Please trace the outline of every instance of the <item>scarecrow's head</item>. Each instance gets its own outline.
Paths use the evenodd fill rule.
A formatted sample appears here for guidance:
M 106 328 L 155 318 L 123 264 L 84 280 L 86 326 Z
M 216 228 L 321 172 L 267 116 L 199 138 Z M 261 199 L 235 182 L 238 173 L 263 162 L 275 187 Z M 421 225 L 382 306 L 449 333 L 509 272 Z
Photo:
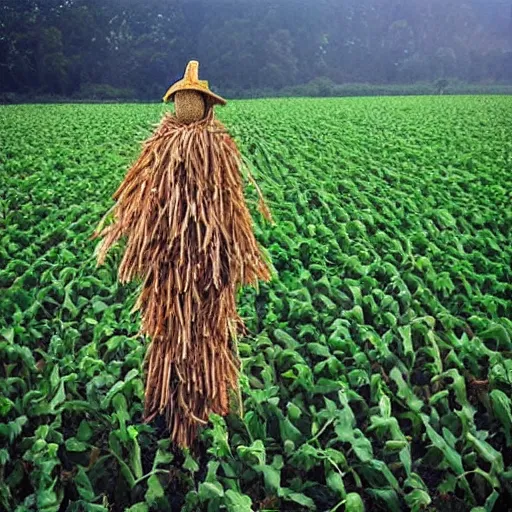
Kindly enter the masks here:
M 163 98 L 163 102 L 174 101 L 175 105 L 176 116 L 178 120 L 184 123 L 191 123 L 199 121 L 204 118 L 210 109 L 216 104 L 226 105 L 226 100 L 210 91 L 207 80 L 199 80 L 198 73 L 199 63 L 196 61 L 189 61 L 183 78 L 171 86 Z

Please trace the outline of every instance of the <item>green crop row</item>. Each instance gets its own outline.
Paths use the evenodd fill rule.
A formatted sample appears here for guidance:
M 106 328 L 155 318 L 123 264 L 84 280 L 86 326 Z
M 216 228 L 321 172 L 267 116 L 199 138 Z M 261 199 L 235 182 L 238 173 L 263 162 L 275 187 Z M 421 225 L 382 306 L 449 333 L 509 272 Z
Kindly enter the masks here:
M 402 510 L 499 512 L 512 503 L 512 242 L 511 237 L 512 101 L 509 97 L 354 98 L 350 99 L 287 99 L 234 102 L 218 112 L 242 150 L 248 167 L 263 190 L 276 222 L 270 226 L 257 212 L 257 193 L 249 183 L 246 196 L 254 217 L 256 237 L 271 257 L 277 276 L 270 282 L 240 292 L 239 309 L 249 333 L 238 341 L 244 407 L 225 418 L 213 417 L 195 450 L 184 452 L 169 446 L 163 421 L 142 424 L 144 380 L 142 363 L 148 342 L 139 336 L 138 317 L 130 312 L 137 295 L 137 285 L 121 286 L 115 281 L 120 250 L 109 255 L 106 266 L 96 268 L 91 234 L 102 215 L 113 204 L 110 198 L 164 109 L 154 105 L 96 105 L 12 106 L 0 108 L 0 395 L 0 510 L 22 512 L 199 510 L 241 512 L 255 510 L 325 511 Z

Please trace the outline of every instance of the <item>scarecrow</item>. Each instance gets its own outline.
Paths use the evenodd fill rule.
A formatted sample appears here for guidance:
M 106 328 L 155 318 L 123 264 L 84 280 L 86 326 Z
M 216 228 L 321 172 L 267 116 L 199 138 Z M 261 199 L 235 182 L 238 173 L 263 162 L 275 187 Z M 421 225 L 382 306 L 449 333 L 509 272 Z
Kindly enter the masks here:
M 99 264 L 103 263 L 110 248 L 123 237 L 127 240 L 118 274 L 121 284 L 139 278 L 142 282 L 141 291 L 135 306 L 141 313 L 141 331 L 151 339 L 146 356 L 145 420 L 149 422 L 158 415 L 164 414 L 172 441 L 183 447 L 192 445 L 200 425 L 206 425 L 210 412 L 225 416 L 230 410 L 230 395 L 238 393 L 239 362 L 234 345 L 236 335 L 244 326 L 236 310 L 236 292 L 241 285 L 256 285 L 259 280 L 270 280 L 269 263 L 265 260 L 253 234 L 251 217 L 244 199 L 241 172 L 242 159 L 234 141 L 221 123 L 214 119 L 214 106 L 227 103 L 224 99 L 210 91 L 207 81 L 198 79 L 198 61 L 190 61 L 182 79 L 171 86 L 163 98 L 165 102 L 174 101 L 176 114 L 166 113 L 154 133 L 143 145 L 141 154 L 128 171 L 124 180 L 114 195 L 115 205 L 98 227 L 94 236 L 102 238 L 97 254 Z M 270 217 L 258 188 L 263 213 Z M 112 223 L 104 222 L 112 213 Z

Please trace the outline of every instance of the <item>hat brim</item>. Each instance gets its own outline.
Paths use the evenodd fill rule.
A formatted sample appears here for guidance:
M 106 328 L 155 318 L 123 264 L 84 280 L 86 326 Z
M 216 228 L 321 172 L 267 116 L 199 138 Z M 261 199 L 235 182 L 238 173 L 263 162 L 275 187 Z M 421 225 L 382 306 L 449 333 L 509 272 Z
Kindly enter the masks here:
M 174 97 L 177 92 L 185 90 L 191 90 L 199 92 L 209 97 L 209 99 L 213 101 L 214 104 L 226 105 L 227 101 L 223 98 L 215 94 L 208 89 L 203 88 L 199 86 L 189 85 L 184 85 L 182 86 L 174 86 L 169 89 L 163 98 L 164 102 L 174 101 Z

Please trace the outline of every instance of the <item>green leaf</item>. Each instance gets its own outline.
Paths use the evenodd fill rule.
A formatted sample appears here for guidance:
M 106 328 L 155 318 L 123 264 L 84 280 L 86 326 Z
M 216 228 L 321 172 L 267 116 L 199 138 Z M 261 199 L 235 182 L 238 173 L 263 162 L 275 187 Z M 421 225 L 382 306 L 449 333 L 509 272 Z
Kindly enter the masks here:
M 316 510 L 316 506 L 313 500 L 304 494 L 296 492 L 290 492 L 287 488 L 285 493 L 283 493 L 283 498 L 288 501 L 292 501 L 301 505 L 309 509 Z
M 388 510 L 393 511 L 397 511 L 401 510 L 400 503 L 397 493 L 391 489 L 367 489 L 366 491 L 369 495 L 382 501 L 386 504 Z
M 11 442 L 22 433 L 23 426 L 28 422 L 28 418 L 25 416 L 21 416 L 12 421 L 6 424 L 0 422 L 0 436 L 7 437 L 9 440 Z
M 55 414 L 56 410 L 56 406 L 57 407 L 63 403 L 66 399 L 65 387 L 64 380 L 61 379 L 61 381 L 58 389 L 57 392 L 51 401 L 49 405 L 50 405 L 50 411 L 54 412 Z
M 410 387 L 403 378 L 402 374 L 398 368 L 394 367 L 389 374 L 391 379 L 395 382 L 398 388 L 398 397 L 404 400 L 411 410 L 416 413 L 420 412 L 423 406 L 423 402 L 416 396 Z
M 350 443 L 354 452 L 362 462 L 369 462 L 373 457 L 373 452 L 371 442 L 363 434 L 360 429 L 354 428 L 355 421 L 355 417 L 349 404 L 345 393 L 340 392 L 339 395 L 343 408 L 337 415 L 337 419 L 335 423 L 335 433 L 342 442 Z
M 373 456 L 373 452 L 372 445 L 369 439 L 364 436 L 358 428 L 353 432 L 358 436 L 353 438 L 349 441 L 352 445 L 353 450 L 359 459 L 363 462 L 369 462 Z
M 77 488 L 80 497 L 86 501 L 93 501 L 95 496 L 93 488 L 84 468 L 82 466 L 78 466 L 78 469 L 74 478 L 74 482 Z
M 365 512 L 364 502 L 359 494 L 354 492 L 352 492 L 347 494 L 345 501 L 345 512 Z
M 399 457 L 409 478 L 413 477 L 414 473 L 411 473 L 412 461 L 410 447 L 408 446 L 402 449 L 399 453 Z
M 369 465 L 379 473 L 384 476 L 392 488 L 398 491 L 400 486 L 397 480 L 388 467 L 384 462 L 376 459 L 372 459 Z
M 422 479 L 419 475 L 415 473 L 411 473 L 408 477 L 404 483 L 404 487 L 410 487 L 414 489 L 421 489 L 427 491 L 428 489 Z
M 45 489 L 37 492 L 36 497 L 36 503 L 38 512 L 57 512 L 60 508 L 60 502 L 62 498 L 59 499 L 52 486 L 52 489 Z
M 123 457 L 122 450 L 118 440 L 114 432 L 111 432 L 109 436 L 109 445 L 111 452 L 117 460 L 122 474 L 129 486 L 129 488 L 134 488 L 136 480 L 129 466 L 124 462 Z
M 302 414 L 302 412 L 300 408 L 296 406 L 293 402 L 288 402 L 287 404 L 287 408 L 288 416 L 289 416 L 291 420 L 298 420 Z
M 501 423 L 504 429 L 504 433 L 506 438 L 507 446 L 512 445 L 512 413 L 511 400 L 505 393 L 498 389 L 494 389 L 489 394 L 491 401 L 493 412 L 496 417 Z
M 299 429 L 293 425 L 289 419 L 282 414 L 279 420 L 279 425 L 282 441 L 290 440 L 297 444 L 300 443 L 303 438 L 303 436 Z
M 85 443 L 80 441 L 73 437 L 71 438 L 70 438 L 65 441 L 65 445 L 66 449 L 70 452 L 83 452 L 87 450 L 89 446 Z
M 148 488 L 145 494 L 145 499 L 149 506 L 158 506 L 158 500 L 164 497 L 165 493 L 164 488 L 163 488 L 157 475 L 153 474 L 148 478 L 147 483 Z
M 464 474 L 464 469 L 461 457 L 459 453 L 449 446 L 445 439 L 441 436 L 430 426 L 428 418 L 422 414 L 422 417 L 426 430 L 428 436 L 433 445 L 437 447 L 442 452 L 445 457 L 447 462 L 454 471 L 456 475 L 461 476 Z
M 343 499 L 346 495 L 345 488 L 342 477 L 337 470 L 329 470 L 326 477 L 326 482 L 328 487 L 336 493 Z
M 205 478 L 205 482 L 216 483 L 218 480 L 217 472 L 220 466 L 220 462 L 216 460 L 210 460 L 207 465 L 207 473 Z
M 411 335 L 411 328 L 410 324 L 405 326 L 402 326 L 398 328 L 402 341 L 404 349 L 404 355 L 413 354 L 414 352 L 412 340 Z
M 199 484 L 198 493 L 199 497 L 202 502 L 208 501 L 215 498 L 221 498 L 224 494 L 224 490 L 222 486 L 219 482 L 204 482 Z
M 143 502 L 139 502 L 139 503 L 133 505 L 124 511 L 127 512 L 149 512 L 149 509 L 147 503 Z
M 13 343 L 14 341 L 14 328 L 10 327 L 11 328 L 6 328 L 1 331 L 1 335 L 10 343 Z
M 493 512 L 496 502 L 499 498 L 500 497 L 500 493 L 495 489 L 493 491 L 486 500 L 485 505 L 484 503 L 485 512 Z
M 509 335 L 507 331 L 503 325 L 492 322 L 489 328 L 484 331 L 480 333 L 478 337 L 483 340 L 493 340 L 497 342 L 497 347 L 508 350 L 512 349 L 512 343 Z
M 5 448 L 1 448 L 0 451 L 0 466 L 2 466 L 6 464 L 10 459 L 10 455 L 8 450 Z
M 76 438 L 80 441 L 85 442 L 89 441 L 92 437 L 93 433 L 93 431 L 89 424 L 86 420 L 82 420 L 79 426 Z
M 128 407 L 126 399 L 123 393 L 118 393 L 113 396 L 111 404 L 114 408 L 115 412 L 115 417 L 118 419 L 121 435 L 124 440 L 128 439 L 127 438 L 126 422 L 130 420 L 130 416 L 128 412 Z
M 242 445 L 237 447 L 237 452 L 240 457 L 246 464 L 253 465 L 257 465 L 261 466 L 265 465 L 266 459 L 266 454 L 265 447 L 262 440 L 257 439 L 249 446 L 244 446 Z
M 100 313 L 107 309 L 109 307 L 104 302 L 100 300 L 97 300 L 92 303 L 92 306 L 95 313 Z
M 277 493 L 280 488 L 281 484 L 280 485 L 281 476 L 280 471 L 271 466 L 265 465 L 257 468 L 263 475 L 266 489 L 270 491 L 274 491 Z
M 108 392 L 104 399 L 102 400 L 101 405 L 101 409 L 107 409 L 109 406 L 111 401 L 114 396 L 125 388 L 125 386 L 139 375 L 139 371 L 133 367 L 126 375 L 124 381 L 120 381 L 116 382 Z
M 391 440 L 385 442 L 385 446 L 384 447 L 385 451 L 392 452 L 398 452 L 409 445 L 407 440 Z
M 142 478 L 143 474 L 142 462 L 141 457 L 141 451 L 139 443 L 137 439 L 138 433 L 134 426 L 130 426 L 128 429 L 128 434 L 132 441 L 130 452 L 130 463 L 133 473 L 137 479 Z
M 50 376 L 50 383 L 51 389 L 52 391 L 56 390 L 60 380 L 59 368 L 58 365 L 55 365 Z
M 330 356 L 330 352 L 328 347 L 319 343 L 308 343 L 307 346 L 309 352 L 314 355 L 321 357 L 327 358 Z
M 76 500 L 78 501 L 71 502 L 66 509 L 66 512 L 109 512 L 108 508 L 101 505 L 95 505 L 83 500 Z
M 274 333 L 275 338 L 283 344 L 285 348 L 291 349 L 295 349 L 300 346 L 300 343 L 298 342 L 292 337 L 287 333 L 281 329 L 276 329 L 275 328 Z
M 495 449 L 487 442 L 479 439 L 472 434 L 468 432 L 466 436 L 467 440 L 472 444 L 483 459 L 490 463 L 493 469 L 497 475 L 501 475 L 504 470 L 504 463 L 502 454 Z
M 225 505 L 228 511 L 229 512 L 252 512 L 252 502 L 250 497 L 244 494 L 242 494 L 234 490 L 230 489 L 225 492 Z
M 319 463 L 322 458 L 322 456 L 318 449 L 310 444 L 305 443 L 296 450 L 294 452 L 289 459 L 292 466 L 298 469 L 306 471 L 310 471 L 313 467 Z
M 5 417 L 14 406 L 14 402 L 6 397 L 2 396 L 0 396 L 0 416 L 4 416 Z
M 171 463 L 174 457 L 170 449 L 170 439 L 163 439 L 158 442 L 158 449 L 154 459 L 152 469 L 156 469 L 160 464 L 166 465 Z M 186 459 L 183 466 L 186 469 L 190 469 L 187 467 L 185 467 Z
M 359 325 L 363 325 L 365 324 L 364 317 L 364 313 L 362 308 L 358 304 L 351 309 L 352 310 L 347 310 L 343 312 L 343 316 L 347 318 L 348 319 L 352 319 Z
M 391 401 L 387 395 L 383 393 L 379 401 L 379 405 L 380 413 L 381 414 L 383 418 L 390 418 L 391 416 Z
M 187 448 L 185 451 L 185 460 L 183 464 L 183 468 L 193 473 L 197 472 L 199 470 L 199 466 L 190 453 L 190 452 Z
M 207 451 L 218 457 L 232 456 L 231 449 L 228 440 L 228 433 L 225 421 L 221 416 L 214 414 L 210 414 L 210 421 L 213 426 L 208 431 L 211 441 L 211 446 Z
M 409 507 L 412 512 L 418 512 L 425 509 L 431 503 L 431 499 L 428 493 L 421 489 L 415 489 L 405 496 L 405 501 Z

